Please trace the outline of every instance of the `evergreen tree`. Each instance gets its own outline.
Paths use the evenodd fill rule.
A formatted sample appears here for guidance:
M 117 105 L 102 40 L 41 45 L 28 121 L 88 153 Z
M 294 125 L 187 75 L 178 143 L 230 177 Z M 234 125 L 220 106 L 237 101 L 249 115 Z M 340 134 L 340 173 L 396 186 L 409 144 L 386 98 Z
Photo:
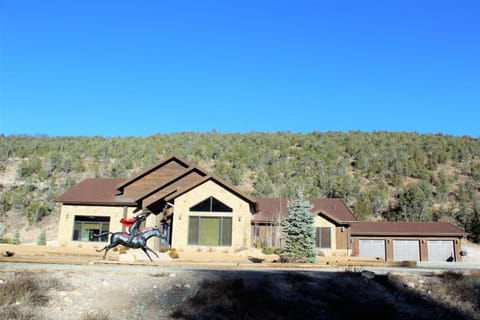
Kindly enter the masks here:
M 14 234 L 13 244 L 17 244 L 16 245 L 20 244 L 20 233 L 17 229 Z
M 282 262 L 311 263 L 315 262 L 315 250 L 314 218 L 311 212 L 312 206 L 310 202 L 304 198 L 302 194 L 299 194 L 295 200 L 289 201 L 288 206 L 288 215 L 283 224 L 283 233 L 286 240 L 285 246 L 280 254 Z
M 476 203 L 474 207 L 473 213 L 470 216 L 469 222 L 466 229 L 470 234 L 469 233 L 468 239 L 476 243 L 480 243 L 480 203 Z
M 42 231 L 41 232 L 37 241 L 37 245 L 41 246 L 45 246 L 47 243 L 46 235 L 46 231 L 44 230 Z

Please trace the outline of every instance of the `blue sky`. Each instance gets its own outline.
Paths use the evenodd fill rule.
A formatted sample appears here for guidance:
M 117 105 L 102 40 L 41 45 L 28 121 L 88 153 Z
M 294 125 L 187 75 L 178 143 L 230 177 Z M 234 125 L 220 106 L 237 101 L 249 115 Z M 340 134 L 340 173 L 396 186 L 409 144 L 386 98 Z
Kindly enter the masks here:
M 205 132 L 213 129 L 219 132 L 282 131 L 301 132 L 322 131 L 403 131 L 480 137 L 480 2 L 476 0 L 414 1 L 308 1 L 302 0 L 248 1 L 135 1 L 47 0 L 37 1 L 0 0 L 0 135 L 16 134 L 62 136 L 144 136 L 185 131 Z

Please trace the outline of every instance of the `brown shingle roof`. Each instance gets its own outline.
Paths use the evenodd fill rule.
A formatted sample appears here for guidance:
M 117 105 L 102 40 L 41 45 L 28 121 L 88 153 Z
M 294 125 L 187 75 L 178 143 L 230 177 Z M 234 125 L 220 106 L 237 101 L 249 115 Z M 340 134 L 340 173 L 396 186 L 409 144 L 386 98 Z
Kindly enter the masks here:
M 128 199 L 122 196 L 118 196 L 116 186 L 125 179 L 103 178 L 89 178 L 82 181 L 55 199 L 57 202 L 61 202 L 67 204 L 84 204 L 117 205 L 135 205 L 132 199 Z
M 143 193 L 136 197 L 136 201 L 138 201 L 157 193 L 159 191 L 168 187 L 170 190 L 177 189 L 181 189 L 187 187 L 193 183 L 202 179 L 202 178 L 207 175 L 195 167 L 190 167 L 189 169 L 181 172 L 172 178 L 162 183 L 157 184 L 154 188 Z
M 310 199 L 314 206 L 313 209 L 313 213 L 317 215 L 321 213 L 329 217 L 335 221 L 340 223 L 345 223 L 355 221 L 357 221 L 357 218 L 344 202 L 340 199 L 332 198 L 323 199 L 319 198 Z
M 157 163 L 144 170 L 139 173 L 128 179 L 123 179 L 123 181 L 117 185 L 117 189 L 121 190 L 122 189 L 136 181 L 141 179 L 152 172 L 160 170 L 165 171 L 165 175 L 164 177 L 165 181 L 170 179 L 176 175 L 192 166 L 182 159 L 176 156 L 172 156 Z M 166 165 L 175 163 L 178 166 L 175 168 L 169 168 L 169 170 L 162 170 Z
M 389 222 L 382 221 L 378 222 L 360 222 L 352 223 L 351 228 L 351 233 L 353 236 L 366 235 L 374 235 L 385 236 L 394 235 L 401 236 L 399 235 L 408 236 L 462 236 L 467 234 L 465 231 L 448 222 Z
M 314 198 L 308 200 L 313 204 L 312 214 L 316 215 L 321 214 L 339 224 L 346 223 L 357 220 L 357 219 L 352 212 L 341 199 Z M 253 222 L 276 222 L 279 214 L 284 219 L 288 214 L 287 204 L 290 199 L 282 198 L 256 198 L 258 211 L 253 217 Z
M 235 187 L 218 178 L 208 174 L 207 172 L 200 168 L 190 165 L 177 157 L 171 157 L 149 168 L 129 179 L 87 179 L 81 182 L 57 198 L 56 201 L 68 204 L 91 204 L 114 205 L 129 205 L 142 206 L 143 199 L 149 204 L 159 201 L 170 201 L 205 182 L 211 180 L 250 203 L 252 209 L 255 209 L 255 199 L 244 194 Z M 128 193 L 123 192 L 128 185 L 132 190 Z M 143 179 L 148 179 L 147 183 L 136 183 Z

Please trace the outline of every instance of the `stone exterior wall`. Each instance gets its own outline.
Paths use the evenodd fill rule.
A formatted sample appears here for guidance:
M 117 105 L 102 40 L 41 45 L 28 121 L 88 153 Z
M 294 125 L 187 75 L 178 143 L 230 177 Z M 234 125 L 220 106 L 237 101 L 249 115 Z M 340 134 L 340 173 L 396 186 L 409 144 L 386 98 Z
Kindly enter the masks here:
M 128 217 L 134 217 L 134 207 L 104 206 L 93 206 L 71 205 L 63 204 L 61 208 L 58 236 L 58 245 L 68 247 L 84 247 L 82 248 L 90 247 L 94 249 L 103 248 L 107 242 L 74 241 L 72 238 L 75 216 L 110 216 L 110 231 L 113 232 L 125 231 L 122 225 L 119 221 L 125 215 Z
M 187 193 L 182 195 L 175 199 L 174 213 L 172 227 L 172 241 L 171 246 L 177 250 L 203 250 L 225 252 L 233 252 L 240 249 L 250 247 L 251 240 L 251 222 L 252 214 L 250 210 L 249 203 L 232 193 L 213 181 L 207 181 Z M 189 216 L 232 217 L 232 243 L 230 247 L 220 246 L 213 246 L 209 247 L 194 245 L 188 245 L 188 228 Z M 224 213 L 218 212 L 190 212 L 189 208 L 210 197 L 212 196 L 233 209 L 233 212 Z

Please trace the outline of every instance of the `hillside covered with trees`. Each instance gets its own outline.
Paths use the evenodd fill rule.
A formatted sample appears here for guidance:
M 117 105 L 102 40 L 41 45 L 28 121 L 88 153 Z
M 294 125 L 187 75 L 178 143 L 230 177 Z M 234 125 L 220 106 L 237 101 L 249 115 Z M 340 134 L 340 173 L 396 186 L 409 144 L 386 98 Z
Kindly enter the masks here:
M 334 197 L 343 199 L 360 220 L 419 221 L 450 221 L 471 233 L 470 240 L 480 242 L 480 138 L 398 132 L 313 132 L 304 134 L 287 132 L 266 133 L 258 132 L 232 134 L 212 132 L 185 132 L 172 134 L 159 134 L 146 137 L 59 137 L 37 136 L 0 136 L 0 236 L 15 232 L 7 227 L 9 220 L 22 220 L 34 227 L 42 220 L 57 217 L 59 208 L 54 199 L 74 184 L 87 177 L 128 177 L 165 158 L 176 155 L 207 170 L 238 187 L 244 192 L 256 197 L 294 197 L 300 188 L 306 197 Z

